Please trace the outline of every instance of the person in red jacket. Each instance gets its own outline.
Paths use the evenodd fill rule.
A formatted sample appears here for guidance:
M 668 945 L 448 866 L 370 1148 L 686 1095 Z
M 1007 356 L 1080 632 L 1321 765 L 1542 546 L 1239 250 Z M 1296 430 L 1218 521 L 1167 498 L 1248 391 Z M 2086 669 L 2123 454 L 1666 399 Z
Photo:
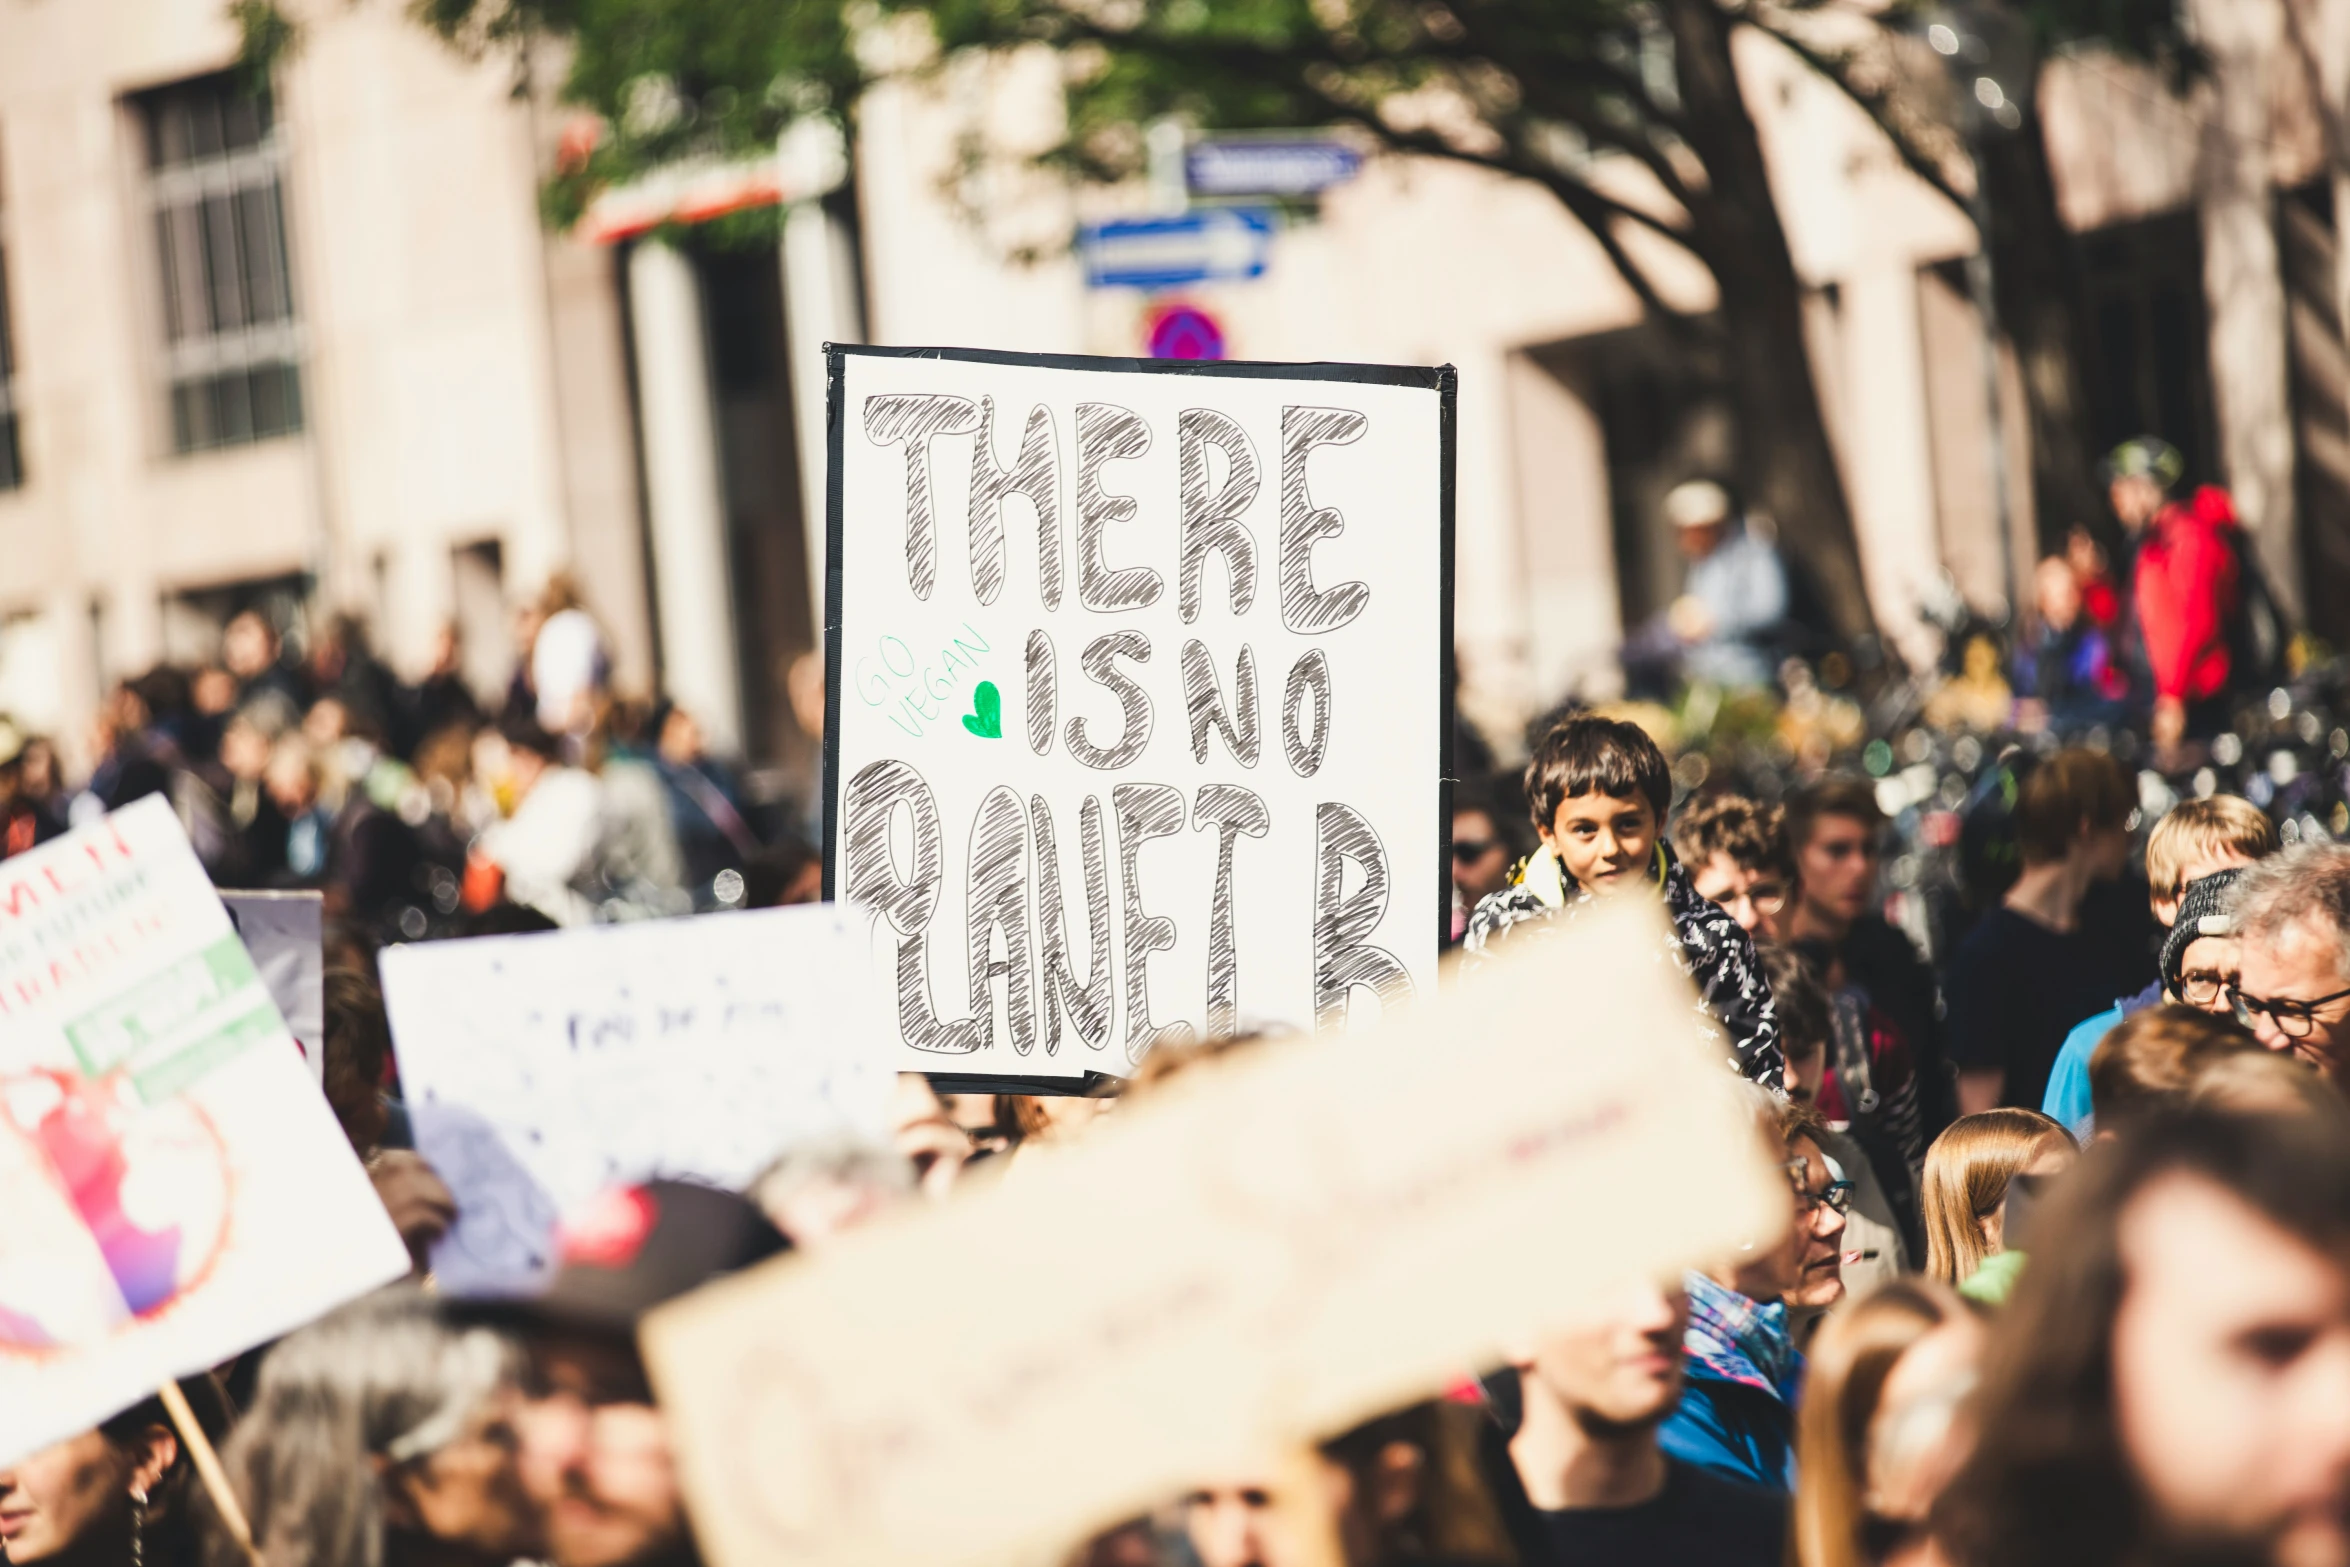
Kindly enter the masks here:
M 2228 493 L 2215 486 L 2199 486 L 2185 502 L 2168 498 L 2184 466 L 2177 450 L 2155 438 L 2138 438 L 2117 448 L 2105 462 L 2112 508 L 2136 545 L 2130 585 L 2138 637 L 2152 683 L 2151 735 L 2160 750 L 2173 750 L 2190 729 L 2190 716 L 2205 720 L 2218 717 L 2209 710 L 2226 692 L 2233 672 L 2230 631 L 2242 608 L 2241 529 Z

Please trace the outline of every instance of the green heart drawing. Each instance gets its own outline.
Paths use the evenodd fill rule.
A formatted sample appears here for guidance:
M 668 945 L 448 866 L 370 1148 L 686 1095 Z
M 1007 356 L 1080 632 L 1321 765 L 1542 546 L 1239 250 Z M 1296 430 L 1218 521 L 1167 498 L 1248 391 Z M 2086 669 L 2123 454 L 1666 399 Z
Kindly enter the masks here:
M 982 681 L 975 688 L 973 699 L 973 712 L 962 717 L 962 725 L 971 733 L 980 737 L 993 739 L 1001 737 L 1001 696 L 994 682 Z

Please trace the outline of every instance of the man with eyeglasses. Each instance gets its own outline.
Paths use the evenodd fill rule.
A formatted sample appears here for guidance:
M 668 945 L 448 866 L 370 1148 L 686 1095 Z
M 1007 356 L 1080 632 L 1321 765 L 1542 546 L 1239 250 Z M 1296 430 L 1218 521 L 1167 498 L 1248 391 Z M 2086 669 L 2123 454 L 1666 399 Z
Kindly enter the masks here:
M 2350 1085 L 2350 846 L 2305 842 L 2245 871 L 2238 885 L 2235 924 L 2240 946 L 2240 974 L 2229 995 L 2235 1012 L 2269 1050 L 2294 1054 L 2340 1086 Z
M 1779 809 L 1733 793 L 1716 793 L 1691 800 L 1672 828 L 1673 849 L 1689 872 L 1697 894 L 1720 906 L 1747 934 L 1758 939 L 1774 935 L 1791 898 L 1794 874 Z

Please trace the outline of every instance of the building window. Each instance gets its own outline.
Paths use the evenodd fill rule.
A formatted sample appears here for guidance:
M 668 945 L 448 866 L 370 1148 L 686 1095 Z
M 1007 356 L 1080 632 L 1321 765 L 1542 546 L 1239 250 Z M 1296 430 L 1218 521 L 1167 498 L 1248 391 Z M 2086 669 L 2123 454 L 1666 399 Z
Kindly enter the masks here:
M 236 77 L 224 73 L 158 89 L 133 100 L 145 134 L 148 204 L 159 258 L 171 438 L 174 451 L 185 453 L 251 442 L 301 430 L 300 336 L 286 255 L 281 190 L 283 142 L 268 96 L 247 91 Z
M 21 487 L 24 478 L 15 390 L 15 362 L 10 322 L 5 223 L 0 221 L 0 493 Z

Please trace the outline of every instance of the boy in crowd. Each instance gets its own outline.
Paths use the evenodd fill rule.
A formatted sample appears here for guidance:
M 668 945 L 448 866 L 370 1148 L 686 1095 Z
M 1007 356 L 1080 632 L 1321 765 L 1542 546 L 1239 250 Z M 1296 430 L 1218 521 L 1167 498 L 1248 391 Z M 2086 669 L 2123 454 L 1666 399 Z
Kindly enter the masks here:
M 1773 932 L 1782 940 L 1824 943 L 1839 961 L 1846 982 L 1862 991 L 1905 1042 L 1918 1080 L 1923 1135 L 1929 1140 L 1956 1114 L 1943 1045 L 1940 996 L 1933 973 L 1910 940 L 1879 913 L 1881 844 L 1885 821 L 1870 779 L 1831 776 L 1793 795 L 1785 810 L 1785 836 L 1795 875 L 1794 893 Z
M 2034 1106 L 2041 1103 L 2053 1065 L 2072 1023 L 2108 996 L 2143 983 L 2144 957 L 2128 958 L 2085 926 L 2080 913 L 2093 885 L 2117 878 L 2129 860 L 2135 793 L 2127 773 L 2110 757 L 2087 749 L 2067 749 L 2041 761 L 2022 778 L 2013 814 L 2023 869 L 1998 906 L 1984 913 L 1958 949 L 1948 972 L 1950 1055 L 1958 1070 L 1959 1110 L 1965 1115 L 2001 1106 Z
M 1584 1323 L 1514 1356 L 1511 1370 L 1488 1379 L 1491 1403 L 1507 1438 L 1508 1465 L 1526 1504 L 1525 1558 L 1564 1564 L 1635 1562 L 1672 1567 L 1775 1567 L 1784 1554 L 1787 1502 L 1784 1492 L 1736 1483 L 1664 1453 L 1658 1431 L 1684 1395 L 1682 1338 L 1688 1322 L 1688 1301 L 1680 1287 L 1638 1280 L 1611 1292 Z
M 1793 949 L 1765 942 L 1758 951 L 1772 990 L 1785 1056 L 1785 1090 L 1791 1102 L 1819 1111 L 1824 1119 L 1814 1134 L 1837 1179 L 1849 1179 L 1854 1187 L 1845 1241 L 1845 1277 L 1849 1292 L 1860 1295 L 1909 1271 L 1909 1257 L 1923 1255 L 1914 1176 L 1900 1149 L 1887 1141 L 1873 1115 L 1867 1125 L 1853 1118 L 1848 1103 L 1832 1109 L 1821 1102 L 1822 1091 L 1832 1086 L 1829 1069 L 1836 1027 L 1836 1001 Z
M 2089 1071 L 2094 1107 L 2095 1135 L 2105 1139 L 2124 1134 L 2183 1104 L 2195 1085 L 2212 1066 L 2228 1056 L 2261 1050 L 2256 1038 L 2232 1019 L 2191 1005 L 2172 1002 L 2141 1010 L 2113 1029 L 2094 1049 Z
M 2187 924 L 2200 938 L 2206 921 L 2229 919 L 2221 897 L 2233 883 L 2210 880 L 2275 854 L 2279 844 L 2274 826 L 2260 809 L 2233 795 L 2182 802 L 2155 824 L 2148 837 L 2145 856 L 2153 916 L 2175 938 L 2191 888 L 2201 891 Z M 2164 976 L 2132 996 L 2121 999 L 2071 1029 L 2053 1066 L 2040 1109 L 2085 1139 L 2092 1111 L 2089 1063 L 2100 1040 L 2126 1017 L 2162 1001 L 2172 969 L 2170 942 L 2165 941 Z M 2206 978 L 2212 972 L 2233 983 L 2232 944 L 2215 928 L 2208 946 L 2180 946 L 2177 976 L 2182 984 L 2193 974 L 2196 994 L 2171 997 L 2208 1010 L 2225 1011 L 2230 1001 L 2226 987 L 2212 988 Z
M 1796 879 L 1780 809 L 1731 792 L 1709 794 L 1686 805 L 1672 830 L 1672 843 L 1700 895 L 1721 906 L 1750 937 L 1760 940 L 1774 934 L 1788 905 Z
M 1748 933 L 1717 905 L 1698 894 L 1690 875 L 1663 841 L 1662 825 L 1670 807 L 1671 779 L 1665 758 L 1650 737 L 1631 723 L 1580 715 L 1557 724 L 1543 737 L 1526 769 L 1526 792 L 1541 845 L 1514 882 L 1480 901 L 1470 919 L 1465 945 L 1473 959 L 1500 944 L 1562 924 L 1590 899 L 1643 887 L 1662 897 L 1675 933 L 1670 955 L 1696 983 L 1705 1014 L 1727 1034 L 1730 1062 L 1743 1076 L 1775 1089 L 1782 1085 L 1781 1049 L 1771 998 Z
M 1673 843 L 1700 893 L 1716 902 L 1759 943 L 1781 1026 L 1787 1091 L 1797 1093 L 1796 1048 L 1787 1012 L 1798 954 L 1814 970 L 1803 986 L 1823 1006 L 1827 1057 L 1812 1077 L 1806 1097 L 1866 1150 L 1914 1253 L 1923 1254 L 1915 1218 L 1916 1170 L 1923 1158 L 1918 1075 L 1908 1041 L 1862 988 L 1852 983 L 1834 944 L 1818 937 L 1772 951 L 1791 923 L 1795 877 L 1781 810 L 1733 793 L 1717 793 L 1688 803 L 1673 828 Z

